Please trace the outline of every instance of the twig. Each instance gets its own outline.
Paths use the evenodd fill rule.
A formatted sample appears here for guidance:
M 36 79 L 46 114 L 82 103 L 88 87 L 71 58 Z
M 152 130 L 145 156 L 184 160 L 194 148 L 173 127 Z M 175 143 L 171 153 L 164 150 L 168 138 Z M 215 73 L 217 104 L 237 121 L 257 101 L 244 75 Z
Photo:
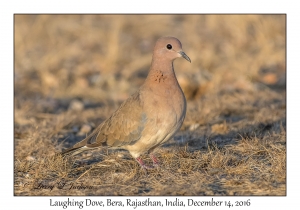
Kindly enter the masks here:
M 87 170 L 74 181 L 76 182 L 89 171 L 95 167 L 92 166 L 91 168 Z

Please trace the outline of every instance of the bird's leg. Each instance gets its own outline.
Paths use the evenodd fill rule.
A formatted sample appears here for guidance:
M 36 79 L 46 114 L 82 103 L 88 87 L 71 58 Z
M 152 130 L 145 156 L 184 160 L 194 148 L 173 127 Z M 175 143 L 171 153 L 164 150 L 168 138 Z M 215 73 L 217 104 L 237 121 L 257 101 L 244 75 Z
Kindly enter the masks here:
M 139 157 L 135 159 L 137 160 L 137 161 L 143 169 L 150 169 L 154 167 L 146 165 L 140 157 Z
M 156 167 L 160 165 L 158 159 L 153 155 L 155 154 L 150 153 L 149 155 L 153 162 L 153 165 Z

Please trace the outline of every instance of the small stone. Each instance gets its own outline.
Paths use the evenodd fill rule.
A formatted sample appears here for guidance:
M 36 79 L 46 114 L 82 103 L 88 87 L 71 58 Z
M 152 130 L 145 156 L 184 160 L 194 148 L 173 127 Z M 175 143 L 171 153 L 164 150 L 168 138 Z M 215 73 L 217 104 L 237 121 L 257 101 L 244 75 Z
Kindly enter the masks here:
M 221 170 L 217 168 L 213 168 L 208 171 L 208 172 L 210 175 L 214 175 L 220 172 Z
M 54 156 L 56 153 L 57 152 L 51 151 L 49 152 L 49 156 Z
M 191 131 L 193 131 L 197 129 L 200 125 L 201 124 L 194 124 L 190 126 L 189 129 Z
M 37 159 L 32 156 L 27 156 L 26 159 L 28 161 L 35 161 Z
M 225 178 L 221 178 L 220 181 L 220 182 L 225 183 L 226 183 L 227 180 Z
M 84 109 L 84 105 L 83 102 L 80 101 L 76 99 L 75 99 L 73 100 L 72 100 L 69 106 L 69 110 L 78 111 L 82 111 Z
M 121 177 L 125 175 L 125 173 L 115 173 L 113 174 L 112 175 L 112 176 L 117 177 Z
M 120 158 L 123 158 L 121 159 L 125 158 L 125 155 L 121 153 L 120 152 L 117 156 Z
M 228 130 L 229 130 L 227 125 L 225 121 L 224 123 L 212 125 L 212 126 L 211 128 L 213 133 L 220 134 L 224 134 L 228 132 Z
M 80 135 L 84 135 L 90 132 L 92 128 L 90 125 L 86 124 L 84 124 L 81 128 L 79 133 L 77 134 Z

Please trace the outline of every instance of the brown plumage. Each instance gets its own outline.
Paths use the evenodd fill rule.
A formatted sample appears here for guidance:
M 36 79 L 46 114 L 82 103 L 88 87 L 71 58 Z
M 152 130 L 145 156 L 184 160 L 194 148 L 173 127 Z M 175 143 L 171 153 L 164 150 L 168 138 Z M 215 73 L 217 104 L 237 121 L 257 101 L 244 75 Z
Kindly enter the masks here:
M 142 167 L 149 168 L 143 162 L 140 157 L 143 153 L 149 153 L 155 165 L 159 163 L 153 154 L 153 150 L 171 138 L 182 125 L 186 112 L 186 100 L 177 80 L 173 67 L 173 62 L 177 57 L 182 57 L 190 62 L 189 58 L 182 50 L 181 44 L 179 40 L 173 37 L 161 37 L 155 44 L 151 66 L 149 73 L 144 83 L 139 90 L 126 100 L 122 104 L 110 117 L 102 123 L 87 137 L 62 153 L 64 155 L 75 155 L 87 150 L 105 146 L 113 148 L 120 148 L 128 150 L 133 157 L 137 160 Z

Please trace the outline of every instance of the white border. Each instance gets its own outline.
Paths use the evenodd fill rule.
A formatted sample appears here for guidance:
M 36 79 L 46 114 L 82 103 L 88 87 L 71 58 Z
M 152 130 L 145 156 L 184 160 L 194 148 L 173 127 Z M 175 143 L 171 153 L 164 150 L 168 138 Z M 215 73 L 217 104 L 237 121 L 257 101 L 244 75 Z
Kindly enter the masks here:
M 298 136 L 299 124 L 299 86 L 299 53 L 299 24 L 300 20 L 299 16 L 298 5 L 293 3 L 294 1 L 248 1 L 243 2 L 239 0 L 229 1 L 159 1 L 155 0 L 147 1 L 87 1 L 60 1 L 56 0 L 48 1 L 25 1 L 18 0 L 13 1 L 1 1 L 0 5 L 1 15 L 0 21 L 2 29 L 0 35 L 1 50 L 0 87 L 2 99 L 1 106 L 1 122 L 0 127 L 3 135 L 1 139 L 1 175 L 0 182 L 1 206 L 5 209 L 18 209 L 22 208 L 39 209 L 55 209 L 49 206 L 49 199 L 66 200 L 68 197 L 23 197 L 13 196 L 13 98 L 13 14 L 16 13 L 147 13 L 151 14 L 156 13 L 234 13 L 287 13 L 287 105 L 287 152 L 288 150 L 287 196 L 277 197 L 213 197 L 219 200 L 242 200 L 250 198 L 252 205 L 246 209 L 261 209 L 267 207 L 285 208 L 290 207 L 298 208 L 299 182 L 295 179 L 299 177 L 299 154 L 298 150 L 299 140 Z M 176 197 L 150 197 L 157 200 L 173 199 Z M 116 200 L 124 200 L 128 197 L 111 197 Z M 98 200 L 105 200 L 105 197 L 89 197 Z M 210 197 L 192 197 L 193 198 L 209 200 Z M 83 201 L 87 197 L 72 197 Z M 191 197 L 180 197 L 184 200 Z M 143 200 L 146 197 L 136 197 Z M 131 206 L 124 209 L 133 209 Z M 66 209 L 79 209 L 77 207 Z

